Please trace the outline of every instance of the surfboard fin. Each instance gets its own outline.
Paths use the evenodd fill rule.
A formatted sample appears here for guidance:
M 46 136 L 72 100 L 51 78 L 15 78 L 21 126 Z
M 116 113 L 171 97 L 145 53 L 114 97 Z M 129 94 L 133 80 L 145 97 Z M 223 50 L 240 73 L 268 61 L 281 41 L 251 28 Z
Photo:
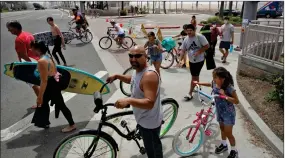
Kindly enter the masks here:
M 9 70 L 10 68 L 10 71 L 13 69 L 14 63 L 11 63 Z

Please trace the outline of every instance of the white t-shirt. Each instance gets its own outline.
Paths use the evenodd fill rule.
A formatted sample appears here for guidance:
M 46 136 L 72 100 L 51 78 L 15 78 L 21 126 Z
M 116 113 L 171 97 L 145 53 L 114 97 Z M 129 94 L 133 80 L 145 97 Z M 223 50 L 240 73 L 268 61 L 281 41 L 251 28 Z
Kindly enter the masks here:
M 124 30 L 120 27 L 118 23 L 113 26 L 118 30 L 118 34 L 124 34 Z
M 209 44 L 207 40 L 204 35 L 197 33 L 196 36 L 192 37 L 187 36 L 184 40 L 181 47 L 182 47 L 183 51 L 184 49 L 188 54 L 189 60 L 191 63 L 195 63 L 199 62 L 204 61 L 204 58 L 205 52 L 204 52 L 199 55 L 195 57 L 194 58 L 194 53 L 195 53 L 204 46 L 208 44 Z

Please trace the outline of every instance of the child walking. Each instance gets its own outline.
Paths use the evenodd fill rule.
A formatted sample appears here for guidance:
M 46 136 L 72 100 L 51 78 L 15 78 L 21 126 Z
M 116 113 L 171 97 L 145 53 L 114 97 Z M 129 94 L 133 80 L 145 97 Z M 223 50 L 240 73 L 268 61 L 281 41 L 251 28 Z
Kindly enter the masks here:
M 237 158 L 238 156 L 238 152 L 236 148 L 236 143 L 235 138 L 232 133 L 233 127 L 235 125 L 235 121 L 236 113 L 234 104 L 238 104 L 239 102 L 238 95 L 237 97 L 236 91 L 234 88 L 234 84 L 232 76 L 225 68 L 221 67 L 218 67 L 214 69 L 213 74 L 213 79 L 212 83 L 201 83 L 195 82 L 194 84 L 202 85 L 203 86 L 212 87 L 213 91 L 211 91 L 215 94 L 225 95 L 225 99 L 217 98 L 215 98 L 217 114 L 217 121 L 219 122 L 221 133 L 222 141 L 221 139 L 221 144 L 215 149 L 215 153 L 218 154 L 222 153 L 228 150 L 227 139 L 229 140 L 231 146 L 231 150 L 229 155 L 228 158 Z

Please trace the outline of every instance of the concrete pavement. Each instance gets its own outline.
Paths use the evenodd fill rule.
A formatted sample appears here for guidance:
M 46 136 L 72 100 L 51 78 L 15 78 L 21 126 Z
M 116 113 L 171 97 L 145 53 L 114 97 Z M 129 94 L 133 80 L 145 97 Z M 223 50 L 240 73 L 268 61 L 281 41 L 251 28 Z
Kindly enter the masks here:
M 169 132 L 166 137 L 162 139 L 164 152 L 164 157 L 176 158 L 180 157 L 173 152 L 171 147 L 173 136 L 178 130 L 187 125 L 192 124 L 192 122 L 195 118 L 195 113 L 201 110 L 201 105 L 196 97 L 192 102 L 184 102 L 183 97 L 188 91 L 190 77 L 189 70 L 176 68 L 173 67 L 167 70 L 161 70 L 162 78 L 162 90 L 161 94 L 162 98 L 168 97 L 175 98 L 178 102 L 180 106 L 178 117 L 173 127 Z M 237 148 L 239 151 L 239 157 L 246 158 L 256 158 L 260 157 L 267 158 L 275 158 L 276 156 L 272 151 L 256 145 L 253 143 L 254 139 L 247 129 L 245 118 L 237 107 L 237 111 L 236 124 L 233 132 L 237 142 Z M 122 158 L 129 157 L 146 157 L 145 155 L 141 156 L 135 142 L 130 142 L 120 137 L 114 132 L 109 131 L 115 139 L 119 145 L 120 152 L 118 156 Z M 214 154 L 215 145 L 219 144 L 220 136 L 218 135 L 217 137 L 209 138 L 194 157 L 209 157 L 213 158 L 218 157 L 227 157 L 227 154 L 221 155 Z M 112 64 L 112 68 L 107 71 L 114 71 L 111 69 L 122 66 L 125 69 L 129 67 L 127 52 L 121 49 L 117 49 L 114 45 L 108 51 L 120 65 Z M 223 66 L 231 72 L 236 72 L 238 56 L 238 52 L 235 52 L 229 55 L 228 59 L 228 63 L 224 64 L 220 62 L 221 55 L 216 48 L 216 56 L 215 58 L 217 66 Z M 98 36 L 97 40 L 106 35 L 104 31 L 100 31 L 94 28 L 107 28 L 108 24 L 101 18 L 94 20 L 89 20 L 91 27 L 90 27 L 95 36 Z M 206 70 L 205 65 L 200 75 L 201 81 L 208 82 L 212 81 L 212 76 L 211 71 Z M 162 22 L 161 17 L 159 14 L 156 20 L 155 15 L 151 15 L 150 18 L 144 19 Z M 120 92 L 117 92 L 109 99 L 114 101 L 122 96 Z M 135 42 L 142 45 L 145 41 L 136 39 Z M 134 127 L 135 122 L 129 120 L 130 125 Z M 210 88 L 203 88 L 203 91 L 210 92 Z M 143 21 L 141 18 L 140 18 L 134 20 Z M 172 23 L 179 23 L 173 20 Z M 98 54 L 102 51 L 98 50 Z
M 30 125 L 31 120 L 34 110 L 29 108 L 36 103 L 36 98 L 34 93 L 30 87 L 24 83 L 1 74 L 1 158 L 2 157 L 45 157 L 50 158 L 56 144 L 67 135 L 60 133 L 61 128 L 67 125 L 67 122 L 61 113 L 59 119 L 55 119 L 53 111 L 50 116 L 51 128 L 47 130 L 38 129 Z M 9 13 L 5 13 L 5 17 L 1 19 L 1 62 L 2 64 L 0 73 L 3 74 L 3 64 L 17 61 L 17 57 L 14 44 L 15 36 L 10 34 L 6 28 L 6 22 L 10 20 L 18 20 L 22 24 L 23 30 L 33 33 L 41 32 L 50 30 L 50 26 L 46 22 L 46 18 L 51 15 L 54 19 L 56 24 L 60 27 L 62 31 L 67 31 L 67 24 L 70 20 L 65 13 L 58 10 L 46 9 L 48 10 L 39 10 L 31 11 L 26 14 L 18 14 L 12 17 Z M 106 69 L 98 56 L 96 51 L 91 43 L 86 45 L 80 44 L 82 43 L 76 40 L 67 45 L 67 49 L 63 51 L 68 64 L 74 67 L 88 72 L 92 74 L 98 74 L 104 81 L 108 75 Z M 73 118 L 77 125 L 78 129 L 84 128 L 93 116 L 94 105 L 92 96 L 80 95 L 69 93 L 63 93 L 64 98 L 67 105 L 73 114 Z M 108 99 L 117 88 L 112 84 L 110 87 L 111 93 L 104 96 L 104 99 Z

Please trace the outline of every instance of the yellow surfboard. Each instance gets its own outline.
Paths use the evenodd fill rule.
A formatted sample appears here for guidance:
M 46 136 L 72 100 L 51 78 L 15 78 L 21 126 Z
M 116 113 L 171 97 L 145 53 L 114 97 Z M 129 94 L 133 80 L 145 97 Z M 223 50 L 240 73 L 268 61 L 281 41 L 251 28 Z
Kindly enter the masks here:
M 61 85 L 63 91 L 81 94 L 89 95 L 93 95 L 94 92 L 99 91 L 102 86 L 104 83 L 102 80 L 95 76 L 87 72 L 77 69 L 71 67 L 67 67 L 59 65 L 57 65 L 57 71 L 62 74 L 61 80 L 64 80 Z M 34 72 L 37 67 L 37 63 L 35 62 L 15 62 L 13 63 L 4 65 L 4 70 L 5 68 L 4 74 L 12 78 L 36 85 L 40 85 L 40 79 L 34 75 Z M 108 94 L 110 91 L 108 86 L 105 86 L 104 90 L 103 88 L 102 94 Z

